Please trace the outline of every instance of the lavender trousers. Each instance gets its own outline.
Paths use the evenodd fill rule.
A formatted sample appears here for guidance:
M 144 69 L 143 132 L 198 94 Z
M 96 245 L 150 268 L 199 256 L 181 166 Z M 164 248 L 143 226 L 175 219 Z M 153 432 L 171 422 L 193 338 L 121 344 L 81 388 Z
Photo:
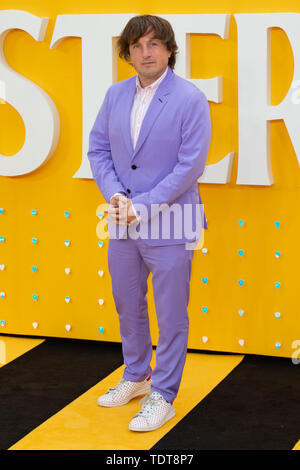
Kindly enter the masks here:
M 149 327 L 149 322 L 147 298 L 147 281 L 150 271 L 152 275 L 152 282 L 154 299 L 159 332 L 159 337 L 156 352 L 156 365 L 152 372 L 152 382 L 151 391 L 159 391 L 167 401 L 171 402 L 176 398 L 181 380 L 186 357 L 189 323 L 187 308 L 189 301 L 191 269 L 194 250 L 187 250 L 184 243 L 164 246 L 155 246 L 147 245 L 141 237 L 136 240 L 129 237 L 124 239 L 109 239 L 108 254 L 108 265 L 112 283 L 112 290 L 115 304 L 119 319 L 122 349 L 125 367 L 123 377 L 127 380 L 134 381 L 142 381 L 150 374 L 151 370 L 150 364 L 152 356 L 152 342 Z

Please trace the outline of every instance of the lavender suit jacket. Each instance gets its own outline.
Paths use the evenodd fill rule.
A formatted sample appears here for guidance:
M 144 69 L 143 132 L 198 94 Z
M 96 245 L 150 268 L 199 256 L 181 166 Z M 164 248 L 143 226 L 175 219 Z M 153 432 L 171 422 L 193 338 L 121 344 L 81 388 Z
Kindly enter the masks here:
M 94 180 L 108 203 L 114 193 L 122 191 L 130 198 L 142 220 L 129 226 L 116 224 L 112 221 L 108 221 L 108 230 L 112 238 L 130 238 L 130 231 L 134 225 L 136 233 L 140 232 L 146 243 L 152 245 L 164 245 L 191 242 L 200 238 L 195 233 L 196 222 L 207 230 L 207 225 L 197 181 L 204 171 L 211 138 L 211 126 L 209 105 L 205 94 L 190 82 L 180 77 L 169 67 L 166 76 L 160 84 L 149 106 L 143 121 L 135 149 L 133 149 L 130 127 L 130 115 L 136 89 L 136 76 L 116 83 L 109 87 L 90 134 L 88 156 Z

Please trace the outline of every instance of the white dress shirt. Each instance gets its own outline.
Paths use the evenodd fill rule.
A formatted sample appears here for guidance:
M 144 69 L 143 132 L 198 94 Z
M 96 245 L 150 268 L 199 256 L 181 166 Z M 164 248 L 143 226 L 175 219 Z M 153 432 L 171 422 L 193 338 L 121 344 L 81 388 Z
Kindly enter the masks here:
M 154 95 L 158 87 L 161 82 L 165 77 L 167 73 L 168 67 L 166 69 L 160 77 L 156 81 L 145 87 L 142 87 L 139 78 L 137 74 L 136 79 L 136 91 L 131 112 L 130 123 L 131 133 L 133 148 L 135 148 L 144 117 Z M 139 217 L 134 208 L 134 206 L 132 206 L 135 214 L 139 221 Z M 121 193 L 116 193 L 112 196 L 119 194 L 121 195 Z
M 138 76 L 138 74 L 136 78 L 136 91 L 132 108 L 131 113 L 130 126 L 131 124 L 131 133 L 133 148 L 135 148 L 138 138 L 142 123 L 147 110 L 156 91 L 158 87 L 161 82 L 165 77 L 167 73 L 167 67 L 165 72 L 154 82 L 149 85 L 145 87 L 142 87 Z

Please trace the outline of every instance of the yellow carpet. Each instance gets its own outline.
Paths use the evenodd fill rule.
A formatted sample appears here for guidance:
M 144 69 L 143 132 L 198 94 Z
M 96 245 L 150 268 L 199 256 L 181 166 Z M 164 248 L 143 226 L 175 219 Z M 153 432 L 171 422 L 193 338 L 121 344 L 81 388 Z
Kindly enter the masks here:
M 0 367 L 12 361 L 43 342 L 45 339 L 40 339 L 21 337 L 15 337 L 3 335 L 0 335 Z
M 292 450 L 300 450 L 300 439 L 296 444 Z
M 139 401 L 142 397 L 135 398 L 125 406 L 110 408 L 100 407 L 96 404 L 98 396 L 106 392 L 109 387 L 115 386 L 122 376 L 124 365 L 117 369 L 103 380 L 39 426 L 9 449 L 20 450 L 146 450 L 152 447 L 194 407 L 224 379 L 243 359 L 244 355 L 221 355 L 193 353 L 188 353 L 178 396 L 174 402 L 176 414 L 174 418 L 156 431 L 138 433 L 129 430 L 128 425 L 130 420 L 141 408 Z M 155 351 L 154 350 L 151 365 L 154 369 L 155 361 Z

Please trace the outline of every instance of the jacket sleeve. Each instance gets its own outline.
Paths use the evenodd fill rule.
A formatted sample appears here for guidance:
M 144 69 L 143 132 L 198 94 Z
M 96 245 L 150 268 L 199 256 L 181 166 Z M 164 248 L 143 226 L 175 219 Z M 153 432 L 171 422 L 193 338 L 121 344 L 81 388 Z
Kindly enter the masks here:
M 152 204 L 170 204 L 190 188 L 197 179 L 201 176 L 204 171 L 211 139 L 211 125 L 209 104 L 205 95 L 201 90 L 195 90 L 186 101 L 183 115 L 181 133 L 182 139 L 178 154 L 178 161 L 171 172 L 149 191 L 140 194 L 132 198 L 132 202 L 139 213 L 143 221 L 146 222 L 160 211 L 158 207 L 150 209 Z M 136 204 L 142 204 L 146 207 L 147 211 L 143 210 L 140 213 Z
M 117 176 L 111 155 L 108 127 L 109 119 L 109 97 L 111 86 L 107 92 L 102 105 L 97 115 L 96 119 L 89 136 L 89 149 L 87 154 L 90 164 L 93 178 L 108 204 L 113 194 L 117 192 L 125 192 L 125 189 Z

